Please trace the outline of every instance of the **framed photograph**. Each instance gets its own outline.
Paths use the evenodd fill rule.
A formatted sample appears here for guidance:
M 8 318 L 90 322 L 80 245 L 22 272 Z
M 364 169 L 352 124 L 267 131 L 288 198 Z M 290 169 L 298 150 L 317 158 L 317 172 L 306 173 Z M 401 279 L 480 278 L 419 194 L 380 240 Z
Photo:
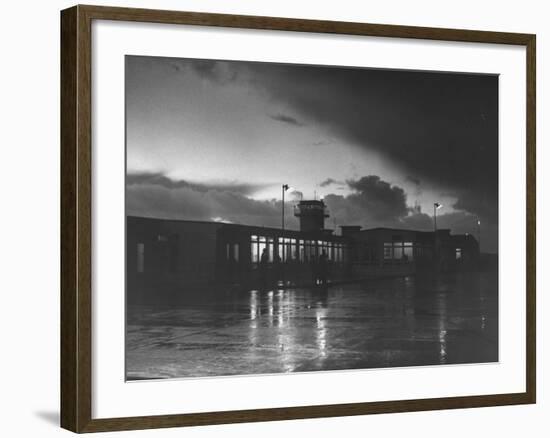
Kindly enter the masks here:
M 535 35 L 496 32 L 87 6 L 76 6 L 61 12 L 61 426 L 76 433 L 535 403 Z

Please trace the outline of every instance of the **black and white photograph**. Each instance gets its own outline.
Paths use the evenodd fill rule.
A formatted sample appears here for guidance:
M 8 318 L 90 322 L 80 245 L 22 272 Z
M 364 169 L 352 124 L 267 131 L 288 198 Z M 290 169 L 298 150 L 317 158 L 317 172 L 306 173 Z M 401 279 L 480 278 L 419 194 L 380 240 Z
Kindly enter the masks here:
M 125 373 L 127 381 L 157 379 L 210 377 L 492 363 L 499 361 L 498 263 L 499 243 L 499 77 L 495 74 L 399 70 L 346 66 L 312 65 L 126 55 L 125 60 L 126 146 L 126 294 Z
M 1 290 L 5 297 L 2 316 L 2 437 L 66 438 L 71 434 L 100 434 L 97 438 L 246 438 L 373 436 L 437 438 L 545 438 L 550 410 L 550 379 L 539 378 L 550 363 L 546 291 L 550 286 L 546 249 L 550 241 L 550 151 L 550 85 L 550 29 L 546 2 L 465 1 L 451 5 L 437 0 L 370 2 L 346 0 L 336 2 L 223 0 L 47 1 L 3 2 L 2 130 Z

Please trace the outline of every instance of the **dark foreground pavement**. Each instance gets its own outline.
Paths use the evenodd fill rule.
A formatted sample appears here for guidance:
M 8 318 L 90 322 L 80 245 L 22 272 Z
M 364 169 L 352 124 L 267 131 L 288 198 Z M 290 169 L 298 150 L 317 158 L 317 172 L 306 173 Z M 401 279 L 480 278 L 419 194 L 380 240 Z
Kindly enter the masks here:
M 126 354 L 128 380 L 139 379 L 292 372 L 487 362 L 498 361 L 498 310 L 497 273 L 474 273 L 449 274 L 435 278 L 408 277 L 374 280 L 360 284 L 352 284 L 315 289 L 297 289 L 239 292 L 221 292 L 201 295 L 182 292 L 182 302 L 176 306 L 132 306 L 128 308 Z

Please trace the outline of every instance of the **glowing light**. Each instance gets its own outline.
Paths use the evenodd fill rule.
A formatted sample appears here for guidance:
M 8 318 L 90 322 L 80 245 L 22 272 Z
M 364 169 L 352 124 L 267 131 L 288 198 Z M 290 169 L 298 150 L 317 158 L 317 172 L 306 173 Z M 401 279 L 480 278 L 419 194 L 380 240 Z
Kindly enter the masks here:
M 446 299 L 443 295 L 438 299 L 439 321 L 439 331 L 438 335 L 439 341 L 439 349 L 440 363 L 443 364 L 447 363 L 447 306 Z
M 222 217 L 217 216 L 215 217 L 211 217 L 211 219 L 213 222 L 226 223 L 232 223 L 231 221 Z
M 447 330 L 440 330 L 439 334 L 440 352 L 440 362 L 442 363 L 446 363 L 447 357 L 446 340 Z
M 268 324 L 269 322 L 269 327 L 273 327 L 274 315 L 274 310 L 273 295 L 274 297 L 273 291 L 269 291 L 268 294 L 268 313 L 269 317 Z
M 317 345 L 321 357 L 324 358 L 327 356 L 327 343 L 326 336 L 327 332 L 325 324 L 324 317 L 326 313 L 326 309 L 318 308 L 316 312 L 317 332 Z
M 257 299 L 257 293 L 256 289 L 251 291 L 250 300 L 250 318 L 251 320 L 255 320 L 257 316 L 258 312 Z

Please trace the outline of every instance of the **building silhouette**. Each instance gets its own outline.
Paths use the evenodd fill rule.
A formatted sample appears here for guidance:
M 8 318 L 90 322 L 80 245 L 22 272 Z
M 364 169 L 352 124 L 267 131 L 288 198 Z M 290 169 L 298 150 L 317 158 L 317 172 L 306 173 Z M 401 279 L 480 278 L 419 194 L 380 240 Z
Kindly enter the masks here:
M 158 296 L 175 297 L 179 294 L 219 286 L 223 288 L 243 288 L 316 286 L 322 278 L 328 284 L 387 276 L 413 275 L 427 271 L 444 271 L 474 268 L 479 257 L 479 244 L 472 235 L 451 235 L 450 230 L 443 229 L 432 232 L 385 228 L 362 229 L 358 226 L 341 226 L 341 235 L 336 235 L 333 229 L 324 229 L 324 221 L 329 215 L 323 200 L 302 200 L 295 207 L 294 214 L 299 219 L 300 231 L 227 223 L 164 219 L 127 216 L 126 280 L 129 300 Z

